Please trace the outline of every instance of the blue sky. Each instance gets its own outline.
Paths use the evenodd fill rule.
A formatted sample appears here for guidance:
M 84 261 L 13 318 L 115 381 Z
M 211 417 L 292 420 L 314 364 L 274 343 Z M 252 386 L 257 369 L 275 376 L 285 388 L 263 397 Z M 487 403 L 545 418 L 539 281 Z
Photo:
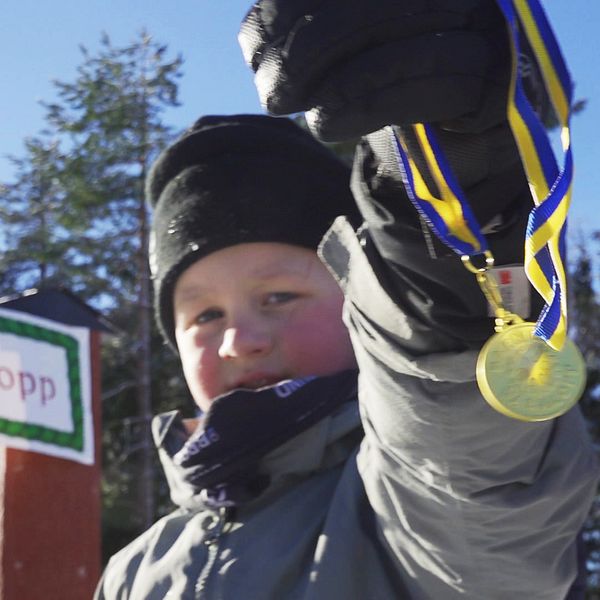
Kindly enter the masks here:
M 0 94 L 0 181 L 10 181 L 13 170 L 5 155 L 22 155 L 22 139 L 37 133 L 43 126 L 43 110 L 37 101 L 54 99 L 52 79 L 72 81 L 81 60 L 78 44 L 85 44 L 93 53 L 104 30 L 116 45 L 125 45 L 144 27 L 161 43 L 167 44 L 172 54 L 181 53 L 185 59 L 180 89 L 182 106 L 167 113 L 166 120 L 176 127 L 184 128 L 204 113 L 261 112 L 249 69 L 244 64 L 236 40 L 239 24 L 250 5 L 250 0 L 181 0 L 151 3 L 146 0 L 34 0 L 4 0 L 0 28 L 0 52 L 4 82 Z M 588 108 L 573 121 L 573 144 L 576 166 L 575 192 L 570 222 L 570 232 L 600 230 L 600 206 L 596 200 L 600 184 L 600 81 L 599 75 L 600 47 L 597 29 L 600 24 L 600 3 L 595 0 L 546 0 L 543 4 L 554 27 L 576 85 L 576 98 L 588 98 Z

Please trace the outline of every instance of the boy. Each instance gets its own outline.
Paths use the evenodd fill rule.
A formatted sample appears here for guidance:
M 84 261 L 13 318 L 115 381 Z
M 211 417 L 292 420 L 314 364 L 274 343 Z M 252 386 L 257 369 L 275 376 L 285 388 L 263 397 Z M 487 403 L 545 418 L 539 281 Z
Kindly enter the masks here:
M 160 157 L 149 178 L 148 195 L 155 209 L 153 258 L 158 319 L 167 340 L 178 350 L 193 398 L 207 412 L 200 422 L 187 425 L 174 413 L 155 422 L 155 434 L 177 509 L 110 560 L 97 598 L 349 599 L 564 598 L 576 574 L 575 538 L 594 492 L 596 468 L 577 409 L 551 422 L 532 424 L 511 420 L 492 411 L 481 399 L 473 376 L 477 350 L 493 329 L 484 300 L 473 276 L 439 246 L 436 259 L 404 192 L 385 137 L 371 136 L 359 146 L 352 187 L 365 224 L 355 232 L 352 203 L 345 194 L 341 166 L 289 122 L 262 117 L 204 118 Z M 504 123 L 490 124 L 491 109 L 486 106 L 482 131 L 441 135 L 468 167 L 458 171 L 499 263 L 521 262 L 523 233 L 530 200 L 516 150 Z M 334 281 L 316 260 L 315 244 L 336 214 L 350 215 L 335 222 L 318 251 L 345 293 L 344 314 L 360 373 L 356 389 L 355 361 L 340 323 L 342 304 Z M 291 68 L 279 88 L 281 71 L 262 76 L 262 84 L 289 100 L 296 93 Z M 278 20 L 276 1 L 271 8 L 272 24 L 249 18 L 247 26 L 258 23 L 258 38 L 273 27 L 299 23 L 288 15 Z M 472 89 L 456 91 L 450 103 L 464 112 L 473 109 Z M 345 118 L 344 106 L 334 102 L 337 132 L 348 122 L 361 129 L 366 120 Z M 286 56 L 298 58 L 293 43 L 299 36 L 282 36 L 268 43 L 286 45 Z M 366 132 L 378 118 L 397 123 L 371 107 Z

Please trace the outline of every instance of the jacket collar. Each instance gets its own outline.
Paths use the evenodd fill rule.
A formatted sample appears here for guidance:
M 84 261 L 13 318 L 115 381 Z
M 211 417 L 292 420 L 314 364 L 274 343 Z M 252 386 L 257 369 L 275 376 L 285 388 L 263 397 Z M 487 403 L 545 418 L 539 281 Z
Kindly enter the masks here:
M 289 474 L 307 475 L 345 459 L 362 435 L 356 399 L 356 371 L 347 371 L 330 377 L 312 378 L 285 398 L 278 396 L 274 387 L 256 391 L 238 390 L 216 401 L 196 432 L 188 437 L 178 410 L 157 416 L 153 422 L 153 433 L 174 503 L 185 508 L 200 508 L 206 505 L 233 505 L 245 503 L 280 485 Z

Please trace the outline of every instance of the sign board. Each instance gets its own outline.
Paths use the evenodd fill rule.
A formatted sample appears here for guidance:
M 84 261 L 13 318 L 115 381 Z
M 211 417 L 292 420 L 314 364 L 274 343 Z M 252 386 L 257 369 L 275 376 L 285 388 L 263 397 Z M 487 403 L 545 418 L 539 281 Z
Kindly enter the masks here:
M 94 452 L 91 395 L 90 340 L 88 328 L 70 326 L 18 311 L 0 309 L 0 444 L 10 447 L 38 452 L 87 464 L 94 464 Z

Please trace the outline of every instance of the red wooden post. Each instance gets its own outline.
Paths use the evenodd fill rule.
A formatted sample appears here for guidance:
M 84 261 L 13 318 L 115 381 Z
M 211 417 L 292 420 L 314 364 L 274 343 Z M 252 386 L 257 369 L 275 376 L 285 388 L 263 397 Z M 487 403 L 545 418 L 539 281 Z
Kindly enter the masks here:
M 90 330 L 92 401 L 95 461 L 93 465 L 85 465 L 74 461 L 17 449 L 0 447 L 0 599 L 7 600 L 90 600 L 101 573 L 101 503 L 100 490 L 101 468 L 101 396 L 100 373 L 100 332 Z

